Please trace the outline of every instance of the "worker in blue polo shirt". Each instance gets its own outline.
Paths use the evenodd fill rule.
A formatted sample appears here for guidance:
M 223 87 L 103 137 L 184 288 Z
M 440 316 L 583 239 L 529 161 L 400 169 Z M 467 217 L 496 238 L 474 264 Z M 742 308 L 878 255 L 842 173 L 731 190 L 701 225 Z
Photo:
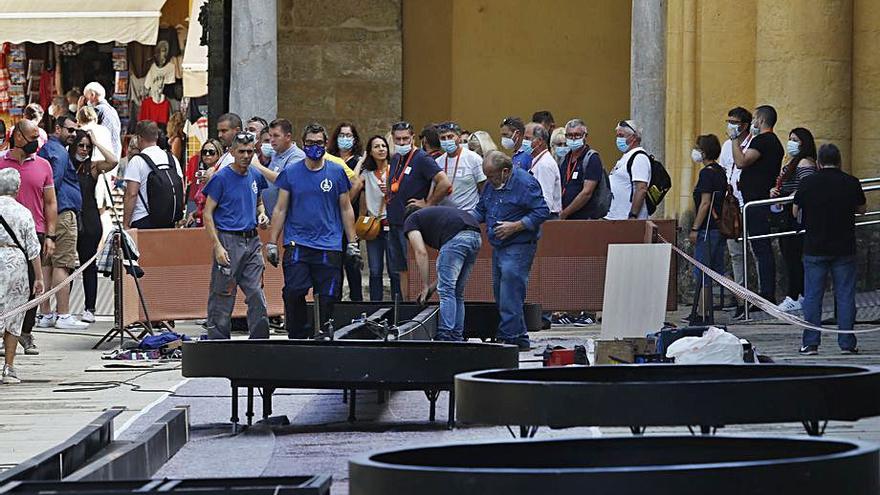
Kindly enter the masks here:
M 276 266 L 279 260 L 277 242 L 283 231 L 283 244 L 285 248 L 283 255 L 285 324 L 289 338 L 307 338 L 313 334 L 320 339 L 329 337 L 326 322 L 332 315 L 334 305 L 341 295 L 341 269 L 344 256 L 352 258 L 355 265 L 360 264 L 360 252 L 354 227 L 354 214 L 349 195 L 350 182 L 342 165 L 325 158 L 328 135 L 324 127 L 313 123 L 306 127 L 302 137 L 306 158 L 283 169 L 275 181 L 279 193 L 274 212 L 267 252 L 269 262 Z M 318 297 L 320 322 L 315 322 L 317 332 L 307 326 L 307 307 L 305 297 L 311 288 Z M 349 240 L 345 253 L 341 252 L 343 231 Z
M 265 296 L 262 289 L 262 279 L 264 268 L 261 243 L 256 229 L 258 224 L 264 229 L 268 223 L 260 192 L 269 185 L 257 169 L 250 166 L 255 152 L 256 138 L 250 133 L 238 133 L 233 138 L 230 152 L 234 160 L 229 166 L 220 168 L 204 187 L 203 192 L 207 198 L 203 213 L 204 224 L 214 247 L 214 260 L 211 278 L 206 327 L 209 339 L 230 339 L 231 317 L 238 286 L 243 291 L 248 309 L 247 316 L 249 335 L 252 339 L 269 337 L 269 326 Z
M 532 165 L 531 148 L 531 140 L 524 139 L 525 133 L 525 125 L 521 118 L 517 117 L 507 117 L 502 122 L 500 127 L 501 143 L 504 149 L 513 151 L 512 159 L 513 165 L 528 172 Z
M 495 299 L 500 313 L 500 322 L 496 337 L 501 342 L 517 345 L 523 350 L 529 350 L 530 343 L 524 318 L 523 309 L 531 266 L 536 252 L 541 224 L 551 216 L 543 196 L 541 187 L 537 180 L 526 171 L 514 166 L 510 158 L 498 151 L 491 151 L 484 156 L 483 169 L 489 183 L 484 189 L 480 200 L 473 214 L 478 221 L 487 225 L 488 239 L 493 248 L 493 286 Z

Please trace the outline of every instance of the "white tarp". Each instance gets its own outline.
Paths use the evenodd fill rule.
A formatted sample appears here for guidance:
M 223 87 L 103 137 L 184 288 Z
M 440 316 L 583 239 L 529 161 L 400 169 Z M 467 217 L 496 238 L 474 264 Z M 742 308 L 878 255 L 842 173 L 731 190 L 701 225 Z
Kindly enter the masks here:
M 93 41 L 102 43 L 113 42 L 137 42 L 147 45 L 154 45 L 157 40 L 161 9 L 166 0 L 79 0 L 75 1 L 45 0 L 38 2 L 24 2 L 17 0 L 0 0 L 0 40 L 15 43 L 31 42 L 36 43 L 52 42 L 58 44 L 69 42 L 81 44 Z
M 202 6 L 207 0 L 193 0 L 191 10 L 184 54 L 182 64 L 184 97 L 200 97 L 206 95 L 208 91 L 207 83 L 208 75 L 208 47 L 200 45 L 203 30 L 198 18 Z

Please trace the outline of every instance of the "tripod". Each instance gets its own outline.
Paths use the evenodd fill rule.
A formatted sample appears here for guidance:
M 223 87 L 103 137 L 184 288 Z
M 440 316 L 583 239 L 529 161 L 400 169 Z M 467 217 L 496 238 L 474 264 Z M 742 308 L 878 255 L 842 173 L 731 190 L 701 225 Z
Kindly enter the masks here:
M 113 339 L 118 335 L 121 347 L 126 335 L 139 343 L 146 335 L 154 335 L 145 299 L 138 278 L 132 274 L 138 294 L 140 304 L 145 316 L 145 323 L 139 323 L 145 328 L 137 337 L 124 324 L 124 301 L 123 294 L 126 269 L 124 265 L 124 259 L 132 260 L 132 256 L 128 245 L 123 238 L 124 234 L 123 224 L 115 208 L 111 206 L 115 234 L 112 238 L 113 245 L 112 250 L 113 260 L 111 277 L 114 283 L 114 325 L 92 348 L 97 349 L 100 345 Z M 106 176 L 102 174 L 102 178 L 112 203 L 112 191 Z

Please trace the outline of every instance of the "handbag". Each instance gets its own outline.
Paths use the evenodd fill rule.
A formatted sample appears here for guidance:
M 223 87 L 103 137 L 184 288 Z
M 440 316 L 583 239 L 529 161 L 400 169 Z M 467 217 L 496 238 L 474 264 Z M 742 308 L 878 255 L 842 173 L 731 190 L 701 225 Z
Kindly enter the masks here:
M 355 231 L 358 238 L 367 241 L 376 239 L 380 235 L 382 228 L 382 222 L 381 218 L 384 212 L 386 204 L 386 201 L 383 196 L 378 214 L 375 216 L 369 215 L 369 211 L 359 216 L 355 224 Z

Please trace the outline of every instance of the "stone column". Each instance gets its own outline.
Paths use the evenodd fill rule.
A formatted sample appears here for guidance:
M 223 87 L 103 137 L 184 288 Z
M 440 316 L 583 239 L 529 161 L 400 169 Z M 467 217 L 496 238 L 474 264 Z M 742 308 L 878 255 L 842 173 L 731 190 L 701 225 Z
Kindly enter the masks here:
M 662 161 L 665 153 L 665 109 L 666 87 L 665 81 L 666 67 L 666 0 L 632 0 L 631 51 L 631 95 L 630 110 L 631 116 L 643 129 L 642 143 L 646 150 Z
M 276 0 L 235 0 L 235 5 L 232 11 L 232 27 L 229 111 L 239 114 L 244 120 L 253 116 L 260 116 L 270 121 L 276 117 L 278 107 L 277 100 L 277 49 Z
M 855 0 L 854 7 L 853 58 L 852 67 L 853 78 L 852 85 L 852 147 L 851 170 L 853 174 L 861 178 L 880 177 L 880 137 L 877 132 L 880 127 L 880 110 L 877 105 L 880 100 L 880 56 L 876 53 L 880 42 L 880 5 L 874 0 Z M 872 205 L 880 203 L 877 193 L 870 193 L 867 198 Z
M 759 0 L 757 4 L 757 21 L 755 87 L 756 105 L 769 104 L 775 107 L 779 117 L 776 128 L 777 135 L 784 144 L 787 140 L 789 131 L 795 127 L 805 127 L 811 131 L 819 145 L 833 141 L 842 151 L 844 168 L 849 169 L 851 161 L 850 146 L 852 123 L 852 58 L 853 36 L 853 0 L 801 0 L 789 2 L 774 0 Z

